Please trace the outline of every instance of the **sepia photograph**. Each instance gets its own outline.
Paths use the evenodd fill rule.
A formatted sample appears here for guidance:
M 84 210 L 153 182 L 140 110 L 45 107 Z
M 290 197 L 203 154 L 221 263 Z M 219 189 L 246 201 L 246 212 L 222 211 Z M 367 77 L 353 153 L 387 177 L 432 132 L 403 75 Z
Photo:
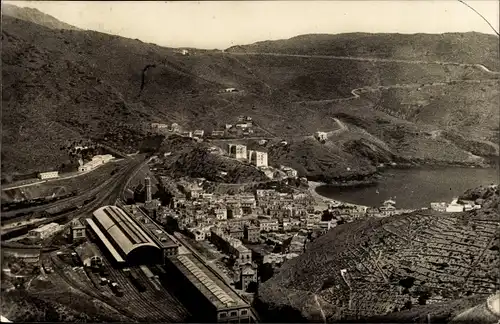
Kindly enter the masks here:
M 346 323 L 500 324 L 500 157 L 500 0 L 164 1 L 1 1 L 1 229 L 0 315 L 2 323 Z

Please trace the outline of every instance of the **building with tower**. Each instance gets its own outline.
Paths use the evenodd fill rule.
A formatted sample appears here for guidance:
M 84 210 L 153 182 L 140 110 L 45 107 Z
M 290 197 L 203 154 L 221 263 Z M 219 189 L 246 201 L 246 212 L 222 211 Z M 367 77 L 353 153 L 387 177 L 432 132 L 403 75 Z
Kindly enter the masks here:
M 152 198 L 151 183 L 151 179 L 149 176 L 145 178 L 145 185 L 146 195 L 145 202 L 147 203 L 151 202 Z

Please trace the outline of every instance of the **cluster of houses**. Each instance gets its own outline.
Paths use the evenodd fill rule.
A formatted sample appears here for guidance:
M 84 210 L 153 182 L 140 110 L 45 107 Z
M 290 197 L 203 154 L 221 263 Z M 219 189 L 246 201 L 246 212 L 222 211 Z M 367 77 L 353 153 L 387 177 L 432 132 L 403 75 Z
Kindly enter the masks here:
M 175 123 L 170 124 L 155 123 L 151 123 L 150 126 L 151 130 L 153 130 L 161 133 L 161 132 L 178 134 L 185 137 L 189 137 L 196 138 L 200 139 L 204 137 L 221 138 L 229 136 L 235 137 L 242 136 L 248 136 L 254 134 L 254 124 L 251 116 L 239 116 L 235 124 L 225 124 L 223 128 L 224 129 L 214 130 L 206 134 L 205 131 L 200 129 L 192 131 L 193 130 L 184 130 L 179 124 Z
M 114 159 L 114 157 L 110 154 L 103 155 L 97 155 L 93 157 L 91 161 L 84 163 L 80 158 L 79 163 L 78 172 L 87 172 L 91 171 L 104 164 L 105 164 Z M 59 171 L 49 171 L 47 172 L 40 172 L 37 177 L 42 180 L 52 179 L 59 178 Z
M 382 206 L 373 208 L 359 207 L 358 206 L 358 211 L 363 208 L 365 209 L 362 213 L 372 217 L 386 217 L 400 214 L 409 213 L 415 211 L 412 209 L 400 209 L 396 208 L 396 202 L 392 198 L 383 202 Z
M 464 200 L 460 200 L 457 198 L 453 198 L 452 202 L 448 204 L 449 203 L 443 202 L 434 202 L 430 203 L 430 209 L 435 211 L 451 213 L 468 211 L 476 209 L 480 209 L 482 206 L 474 201 Z

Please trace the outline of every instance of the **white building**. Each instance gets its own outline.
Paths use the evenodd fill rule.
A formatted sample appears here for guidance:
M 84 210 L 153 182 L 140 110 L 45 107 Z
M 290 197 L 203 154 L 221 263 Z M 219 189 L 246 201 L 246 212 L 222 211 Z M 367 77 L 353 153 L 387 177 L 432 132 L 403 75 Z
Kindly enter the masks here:
M 42 240 L 50 236 L 58 231 L 62 228 L 62 226 L 56 223 L 51 223 L 42 226 L 38 228 L 31 230 L 28 232 L 28 236 L 33 239 L 42 239 Z
M 195 130 L 193 134 L 194 136 L 199 137 L 203 137 L 204 135 L 204 130 Z
M 287 177 L 296 178 L 298 174 L 298 172 L 294 169 L 290 167 L 285 166 L 281 166 L 280 169 L 282 171 L 285 173 Z
M 278 231 L 279 229 L 279 223 L 277 219 L 261 219 L 263 220 L 259 220 L 259 226 L 261 231 Z
M 227 220 L 227 209 L 222 207 L 218 208 L 214 208 L 213 211 L 214 214 L 217 220 Z
M 212 131 L 211 136 L 216 137 L 221 137 L 225 135 L 224 131 L 218 131 L 214 130 L 216 131 Z
M 460 204 L 458 204 L 458 198 L 454 198 L 450 204 L 446 207 L 446 212 L 463 212 L 464 210 L 464 206 Z
M 190 131 L 185 131 L 181 133 L 181 136 L 186 137 L 193 137 L 193 133 Z
M 448 205 L 444 202 L 431 202 L 430 205 L 431 210 L 432 210 L 440 212 L 446 212 L 447 206 Z
M 235 88 L 227 88 L 223 90 L 226 92 L 235 92 L 238 90 Z
M 176 132 L 180 132 L 181 130 L 181 129 L 180 125 L 176 123 L 172 123 L 171 127 L 171 131 L 175 133 Z
M 241 160 L 246 160 L 247 158 L 247 148 L 245 145 L 237 144 L 229 144 L 228 147 L 228 152 L 230 157 Z
M 248 153 L 248 161 L 252 164 L 258 167 L 267 167 L 268 165 L 268 154 L 265 152 L 257 151 L 253 150 L 249 150 Z
M 80 172 L 86 172 L 94 169 L 99 166 L 104 164 L 110 161 L 114 158 L 112 155 L 108 154 L 104 155 L 97 155 L 92 158 L 92 160 L 83 165 L 80 166 L 79 169 Z
M 325 132 L 321 132 L 319 131 L 315 133 L 314 137 L 319 141 L 326 141 L 328 138 L 328 134 Z
M 59 176 L 58 171 L 52 171 L 48 172 L 43 172 L 39 173 L 38 177 L 43 180 L 45 179 L 49 179 L 58 178 Z

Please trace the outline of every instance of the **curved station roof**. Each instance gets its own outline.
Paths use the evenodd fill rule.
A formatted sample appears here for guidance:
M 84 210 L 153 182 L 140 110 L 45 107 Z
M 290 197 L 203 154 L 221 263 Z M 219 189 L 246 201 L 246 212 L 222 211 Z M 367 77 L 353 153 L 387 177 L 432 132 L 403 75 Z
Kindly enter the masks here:
M 114 206 L 105 206 L 94 211 L 92 219 L 86 219 L 89 225 L 99 238 L 106 246 L 117 262 L 124 262 L 131 252 L 139 248 L 144 247 L 154 248 L 159 250 L 159 248 L 149 236 L 128 214 L 118 207 Z

